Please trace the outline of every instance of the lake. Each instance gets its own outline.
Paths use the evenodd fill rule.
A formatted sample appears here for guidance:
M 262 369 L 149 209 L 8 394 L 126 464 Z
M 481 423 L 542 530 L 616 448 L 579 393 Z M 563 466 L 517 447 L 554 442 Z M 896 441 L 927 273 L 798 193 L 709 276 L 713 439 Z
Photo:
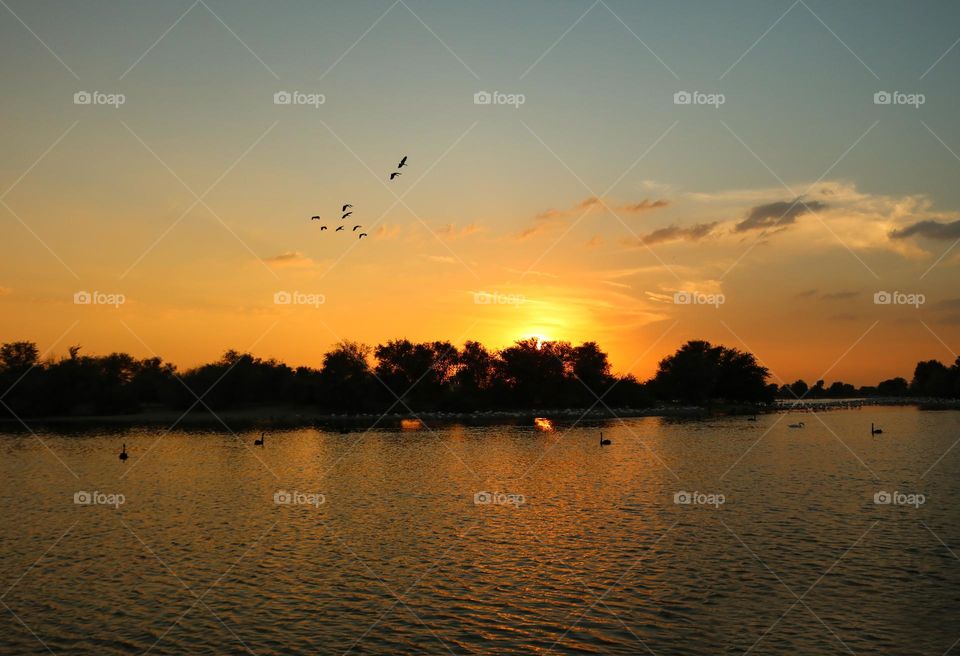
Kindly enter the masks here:
M 944 654 L 960 640 L 960 447 L 960 412 L 873 408 L 699 420 L 647 417 L 538 431 L 532 426 L 438 427 L 433 430 L 379 430 L 341 434 L 310 429 L 270 432 L 263 447 L 252 446 L 258 433 L 133 429 L 15 432 L 8 426 L 0 437 L 0 486 L 5 518 L 0 529 L 1 654 L 657 654 Z M 124 442 L 131 458 L 123 464 L 117 456 Z M 883 436 L 870 435 L 871 421 L 884 428 Z M 598 445 L 600 429 L 613 444 Z

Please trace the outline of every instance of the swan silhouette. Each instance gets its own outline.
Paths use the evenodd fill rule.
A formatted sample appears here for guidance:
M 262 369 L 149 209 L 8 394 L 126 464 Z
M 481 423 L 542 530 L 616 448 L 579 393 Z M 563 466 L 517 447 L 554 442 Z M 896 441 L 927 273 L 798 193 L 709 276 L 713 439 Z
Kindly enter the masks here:
M 398 172 L 392 172 L 390 176 L 390 180 L 392 180 L 396 177 L 402 175 L 402 173 Z
M 609 445 L 612 444 L 611 440 L 609 439 L 605 439 L 604 440 L 602 430 L 600 433 L 600 444 L 601 446 L 605 445 Z
M 756 416 L 752 416 L 747 418 L 747 421 L 754 422 L 758 421 Z
M 119 458 L 121 461 L 125 461 L 128 459 L 128 455 L 126 452 L 125 444 L 124 442 L 121 453 L 119 454 Z
M 313 216 L 312 215 L 311 220 L 320 220 L 321 218 L 321 217 L 317 215 L 318 216 Z
M 261 433 L 261 438 L 259 439 L 255 439 L 254 444 L 255 445 L 263 446 L 264 444 L 264 433 Z
M 802 428 L 806 425 L 802 421 L 794 424 L 791 424 L 787 427 L 792 428 Z
M 346 212 L 347 209 L 353 207 L 352 204 L 344 204 L 342 207 L 342 212 Z
M 352 215 L 353 212 L 351 211 L 347 211 L 349 212 L 346 212 L 342 215 L 341 220 L 346 218 Z
M 364 237 L 368 236 L 367 233 L 360 233 L 358 239 L 362 239 Z
M 883 430 L 879 428 L 875 428 L 873 423 L 871 423 L 871 434 L 874 435 L 882 434 Z
M 401 168 L 406 165 L 407 159 L 408 159 L 407 156 L 404 156 L 401 160 L 398 166 L 398 168 Z

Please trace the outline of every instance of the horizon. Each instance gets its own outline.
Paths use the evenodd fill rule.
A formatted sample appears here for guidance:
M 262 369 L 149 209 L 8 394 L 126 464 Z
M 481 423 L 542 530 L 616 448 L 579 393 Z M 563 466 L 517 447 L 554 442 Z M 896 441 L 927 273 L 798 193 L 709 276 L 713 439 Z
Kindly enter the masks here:
M 345 337 L 374 345 L 401 334 L 414 341 L 476 339 L 495 349 L 527 337 L 603 344 L 617 372 L 649 379 L 660 360 L 689 339 L 703 339 L 754 353 L 782 381 L 830 377 L 861 385 L 908 374 L 919 360 L 953 361 L 960 336 L 960 294 L 956 290 L 960 232 L 960 129 L 950 112 L 960 100 L 955 4 L 934 1 L 921 16 L 898 3 L 742 2 L 734 6 L 606 3 L 455 6 L 400 1 L 286 9 L 214 1 L 146 6 L 61 7 L 50 2 L 9 2 L 0 12 L 7 95 L 1 112 L 9 125 L 0 182 L 5 239 L 0 247 L 0 339 L 33 341 L 54 355 L 77 343 L 93 354 L 116 350 L 191 367 L 231 348 L 316 368 L 330 346 Z M 311 215 L 332 226 L 346 202 L 369 237 L 361 241 L 319 230 Z M 84 291 L 125 297 L 123 305 L 73 302 Z M 277 304 L 277 293 L 296 293 L 325 302 Z M 410 157 L 401 178 L 387 180 L 402 156 Z

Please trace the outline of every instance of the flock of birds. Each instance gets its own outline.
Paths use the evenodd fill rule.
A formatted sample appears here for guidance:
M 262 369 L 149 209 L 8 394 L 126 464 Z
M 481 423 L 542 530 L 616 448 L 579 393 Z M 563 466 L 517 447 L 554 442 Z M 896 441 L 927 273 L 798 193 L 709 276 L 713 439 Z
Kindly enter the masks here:
M 611 445 L 612 441 L 603 437 L 603 433 L 601 430 L 599 438 L 599 442 L 600 446 Z M 254 440 L 254 446 L 264 446 L 265 437 L 265 433 L 261 432 L 260 438 Z M 883 434 L 883 430 L 871 423 L 871 435 L 876 435 Z M 787 426 L 792 429 L 801 429 L 805 427 L 805 423 L 801 421 Z M 122 461 L 126 461 L 128 456 L 124 442 L 119 458 Z M 756 416 L 747 417 L 747 421 L 757 421 Z
M 883 429 L 875 426 L 872 422 L 870 431 L 871 435 L 879 435 L 884 433 Z M 790 424 L 789 423 L 788 428 L 795 429 L 801 429 L 805 427 L 805 423 L 802 421 L 799 422 Z M 756 417 L 752 417 L 747 420 L 750 421 L 756 421 Z
M 342 207 L 340 220 L 343 221 L 350 217 L 353 213 L 352 209 L 353 205 L 349 203 L 345 203 Z M 399 170 L 407 165 L 408 156 L 403 156 L 398 165 L 398 170 L 390 174 L 389 178 L 391 181 L 402 174 Z M 311 217 L 311 221 L 318 221 L 322 220 L 320 215 L 315 215 Z M 353 225 L 352 233 L 363 227 L 362 224 Z M 333 232 L 343 231 L 346 225 L 339 225 Z M 358 234 L 358 239 L 369 236 L 365 231 Z M 324 231 L 328 230 L 328 225 L 321 225 L 320 230 Z

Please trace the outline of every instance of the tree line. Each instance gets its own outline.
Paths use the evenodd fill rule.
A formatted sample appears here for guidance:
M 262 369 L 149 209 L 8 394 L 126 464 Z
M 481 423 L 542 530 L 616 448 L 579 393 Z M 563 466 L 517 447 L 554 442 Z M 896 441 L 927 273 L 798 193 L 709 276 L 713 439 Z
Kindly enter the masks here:
M 918 363 L 912 382 L 899 377 L 859 391 L 841 382 L 827 387 L 819 380 L 811 389 L 804 381 L 782 386 L 767 382 L 771 374 L 752 354 L 703 341 L 689 341 L 660 362 L 655 376 L 646 381 L 612 374 L 608 356 L 594 341 L 575 346 L 565 341 L 520 340 L 508 347 L 494 351 L 475 341 L 467 341 L 461 348 L 447 341 L 417 342 L 399 338 L 373 347 L 351 341 L 340 342 L 324 355 L 321 368 L 297 367 L 229 349 L 219 360 L 182 371 L 158 357 L 139 359 L 123 352 L 100 356 L 84 355 L 78 345 L 70 348 L 66 357 L 42 359 L 34 342 L 13 342 L 0 345 L 0 413 L 24 417 L 101 415 L 208 406 L 215 410 L 273 406 L 299 406 L 330 414 L 439 411 L 464 412 L 495 410 L 556 408 L 643 408 L 658 404 L 767 403 L 780 398 L 868 395 L 958 397 L 960 359 L 950 367 L 935 361 Z

